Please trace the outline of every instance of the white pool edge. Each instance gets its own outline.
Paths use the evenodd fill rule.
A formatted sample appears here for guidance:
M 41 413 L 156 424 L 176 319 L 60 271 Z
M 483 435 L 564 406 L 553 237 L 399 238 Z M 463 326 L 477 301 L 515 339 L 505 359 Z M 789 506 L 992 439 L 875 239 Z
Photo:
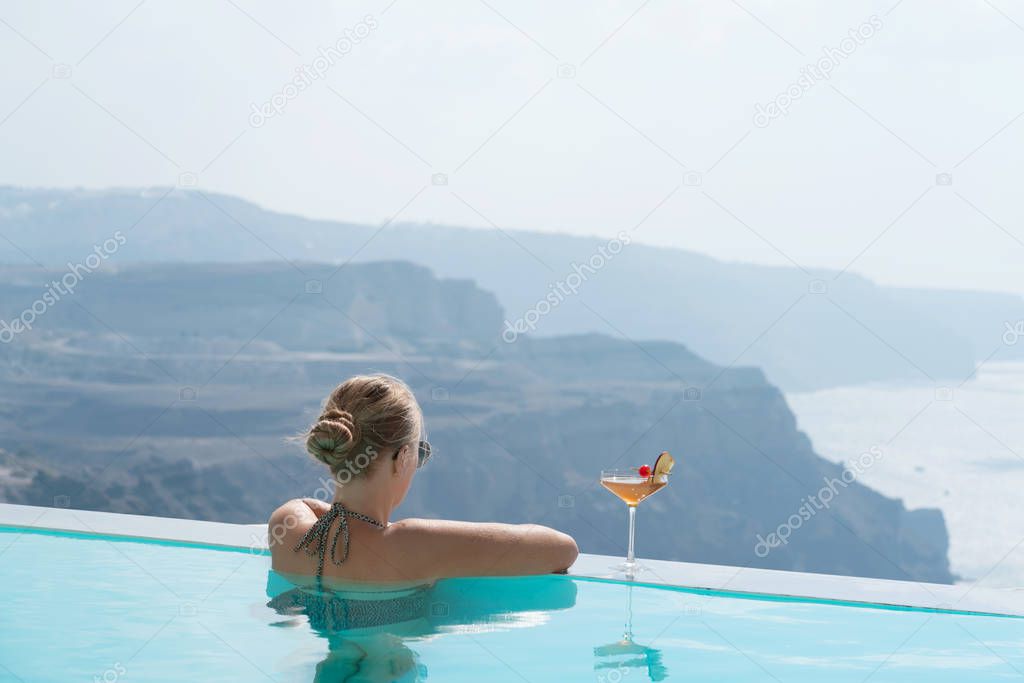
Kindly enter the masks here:
M 634 579 L 639 584 L 756 595 L 766 597 L 832 601 L 870 605 L 991 614 L 1024 617 L 1024 590 L 990 589 L 967 584 L 951 585 L 714 565 L 656 560 L 640 560 L 647 569 Z M 0 503 L 0 526 L 92 534 L 158 541 L 184 543 L 261 553 L 267 549 L 266 524 L 236 524 Z M 582 553 L 568 574 L 581 578 L 621 580 L 625 578 L 610 569 L 622 558 Z

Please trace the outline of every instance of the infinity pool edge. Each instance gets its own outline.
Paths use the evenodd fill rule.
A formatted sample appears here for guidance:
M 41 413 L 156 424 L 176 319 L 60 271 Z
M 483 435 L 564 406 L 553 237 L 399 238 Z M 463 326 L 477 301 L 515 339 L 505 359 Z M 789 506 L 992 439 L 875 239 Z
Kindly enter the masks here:
M 646 570 L 631 580 L 611 568 L 622 558 L 582 553 L 569 572 L 569 576 L 590 580 L 623 582 L 656 587 L 668 587 L 699 592 L 751 597 L 757 599 L 802 600 L 896 609 L 903 608 L 961 614 L 1024 617 L 1024 591 L 1016 589 L 994 589 L 965 584 L 954 585 L 797 572 L 658 560 L 640 560 Z M 75 535 L 103 536 L 126 540 L 167 542 L 216 550 L 243 552 L 259 555 L 267 555 L 266 524 L 238 524 L 0 503 L 0 531 L 23 529 L 71 533 Z

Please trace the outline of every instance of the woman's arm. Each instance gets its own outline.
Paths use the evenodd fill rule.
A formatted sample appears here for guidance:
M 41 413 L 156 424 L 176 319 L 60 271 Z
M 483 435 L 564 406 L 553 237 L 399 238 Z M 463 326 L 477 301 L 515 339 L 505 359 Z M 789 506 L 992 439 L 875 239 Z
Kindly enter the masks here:
M 564 572 L 576 560 L 579 551 L 573 537 L 547 527 L 532 524 L 516 525 L 493 523 L 474 523 L 439 520 L 405 519 L 390 526 L 387 532 L 390 537 L 388 545 L 399 556 L 394 559 L 417 575 L 430 579 L 466 576 L 507 576 Z

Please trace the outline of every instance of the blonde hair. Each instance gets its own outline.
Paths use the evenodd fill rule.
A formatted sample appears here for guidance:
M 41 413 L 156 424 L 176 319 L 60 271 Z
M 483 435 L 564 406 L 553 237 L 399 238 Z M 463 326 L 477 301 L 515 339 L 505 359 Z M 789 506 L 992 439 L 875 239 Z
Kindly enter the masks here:
M 382 450 L 402 447 L 419 439 L 422 426 L 422 412 L 411 390 L 402 380 L 384 374 L 352 377 L 336 387 L 324 402 L 322 414 L 306 433 L 306 449 L 314 458 L 328 466 L 334 475 L 349 471 L 350 477 L 365 474 Z

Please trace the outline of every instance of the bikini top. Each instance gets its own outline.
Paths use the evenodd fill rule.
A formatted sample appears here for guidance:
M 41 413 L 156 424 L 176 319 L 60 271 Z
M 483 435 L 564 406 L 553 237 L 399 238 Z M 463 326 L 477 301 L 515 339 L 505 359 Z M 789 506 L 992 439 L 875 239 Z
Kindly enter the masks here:
M 350 536 L 348 524 L 349 517 L 365 522 L 383 530 L 387 525 L 366 515 L 352 511 L 346 509 L 341 502 L 335 502 L 328 511 L 321 516 L 311 527 L 296 546 L 294 551 L 298 552 L 304 549 L 308 556 L 318 555 L 317 578 L 322 577 L 330 529 L 336 518 L 340 523 L 331 542 L 331 559 L 334 564 L 340 566 L 348 558 Z M 337 554 L 338 537 L 342 537 L 342 549 L 340 559 Z

